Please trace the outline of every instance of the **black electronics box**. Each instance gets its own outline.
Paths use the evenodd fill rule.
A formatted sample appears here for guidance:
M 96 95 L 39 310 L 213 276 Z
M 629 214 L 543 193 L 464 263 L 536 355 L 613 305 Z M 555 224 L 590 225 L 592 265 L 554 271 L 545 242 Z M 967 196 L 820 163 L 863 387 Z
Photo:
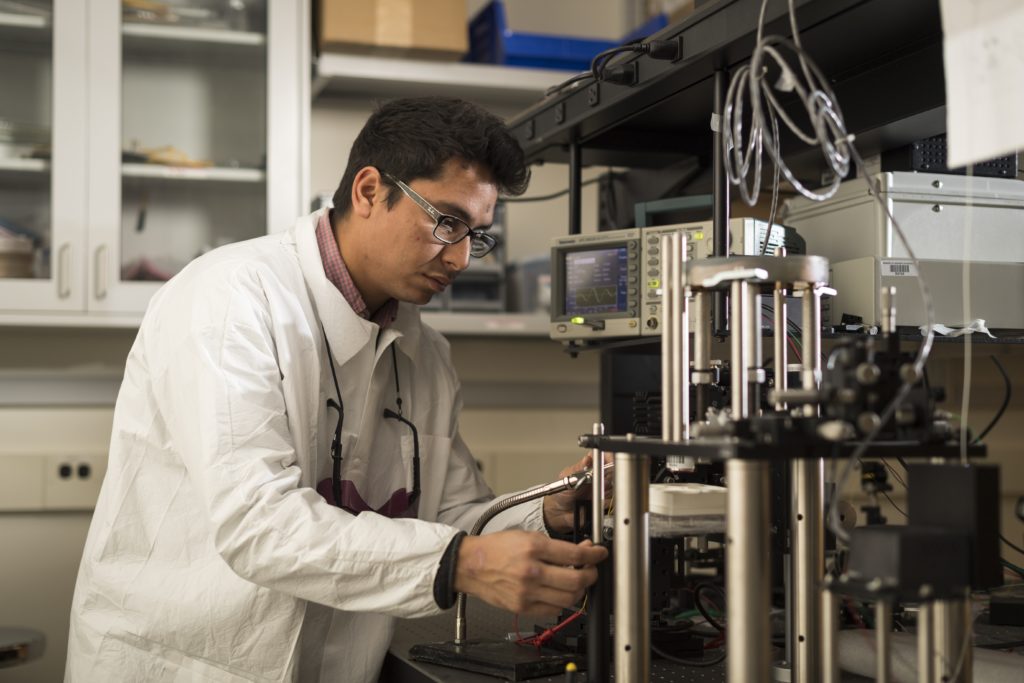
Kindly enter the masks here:
M 882 171 L 910 171 L 934 173 L 966 175 L 966 168 L 949 169 L 947 165 L 947 145 L 946 134 L 915 141 L 909 145 L 884 152 L 882 156 Z M 1015 178 L 1018 171 L 1018 159 L 1016 155 L 1009 155 L 973 164 L 972 175 L 984 177 L 996 177 Z
M 932 527 L 875 525 L 855 528 L 851 533 L 848 569 L 846 575 L 850 581 L 843 585 L 843 591 L 869 600 L 877 597 L 879 592 L 891 594 L 902 600 L 915 601 L 922 597 L 921 589 L 928 585 L 927 596 L 940 599 L 961 596 L 970 579 L 970 563 L 968 539 L 966 535 Z
M 915 465 L 908 467 L 908 488 L 909 522 L 915 526 L 935 527 L 967 535 L 971 560 L 971 588 L 984 589 L 1002 585 L 1002 566 L 1000 560 L 999 470 L 993 465 L 929 464 Z M 943 558 L 935 558 L 938 563 Z

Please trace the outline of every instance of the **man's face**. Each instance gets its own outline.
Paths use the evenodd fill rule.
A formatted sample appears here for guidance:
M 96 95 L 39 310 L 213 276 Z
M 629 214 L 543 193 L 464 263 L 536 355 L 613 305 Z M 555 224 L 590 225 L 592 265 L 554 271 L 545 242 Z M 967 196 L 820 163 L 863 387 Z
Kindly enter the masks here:
M 398 300 L 422 305 L 449 286 L 454 278 L 468 266 L 470 257 L 470 238 L 451 245 L 442 243 L 433 236 L 435 222 L 427 212 L 393 185 L 388 188 L 399 199 L 389 211 L 381 193 L 381 203 L 374 207 L 371 238 L 374 245 L 366 251 L 367 267 L 364 272 L 369 290 Z M 442 174 L 435 180 L 399 178 L 440 212 L 460 218 L 475 230 L 491 226 L 497 195 L 497 189 L 488 173 L 477 165 L 451 159 L 444 167 Z

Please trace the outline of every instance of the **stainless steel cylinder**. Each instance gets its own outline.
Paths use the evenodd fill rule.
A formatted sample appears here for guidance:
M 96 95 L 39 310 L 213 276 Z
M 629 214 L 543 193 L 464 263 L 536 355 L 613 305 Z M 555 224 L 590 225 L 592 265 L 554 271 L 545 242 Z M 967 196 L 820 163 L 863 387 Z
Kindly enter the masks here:
M 673 439 L 673 417 L 677 411 L 673 401 L 676 395 L 675 384 L 677 376 L 673 371 L 676 326 L 672 313 L 674 305 L 674 284 L 676 277 L 677 261 L 674 256 L 671 234 L 663 234 L 660 241 L 663 267 L 662 294 L 662 312 L 663 322 L 661 335 L 662 349 L 661 357 L 662 439 L 668 441 Z
M 592 540 L 595 545 L 603 542 L 604 534 L 604 499 L 605 483 L 604 462 L 603 453 L 596 448 L 591 451 L 592 461 L 592 507 L 591 512 L 592 530 Z M 593 423 L 593 433 L 597 435 L 604 435 L 604 423 Z
M 747 345 L 745 345 L 743 336 L 747 327 L 744 306 L 746 284 L 740 281 L 733 281 L 730 286 L 730 306 L 729 327 L 731 353 L 730 357 L 731 369 L 731 402 L 733 419 L 741 419 L 749 416 L 748 382 L 747 373 L 749 366 L 749 360 L 746 355 Z
M 791 543 L 793 576 L 791 582 L 794 612 L 792 640 L 795 651 L 793 665 L 794 683 L 813 683 L 822 677 L 822 664 L 820 650 L 821 628 L 820 601 L 816 598 L 819 584 L 824 574 L 824 461 L 820 459 L 797 459 L 791 465 L 793 495 Z M 805 289 L 803 301 L 803 346 L 802 371 L 803 390 L 817 390 L 820 375 L 820 296 L 813 289 Z M 804 406 L 813 414 L 817 413 L 817 406 Z
M 788 387 L 788 376 L 787 372 L 788 358 L 787 339 L 788 341 L 786 289 L 777 284 L 773 294 L 773 328 L 773 345 L 774 355 L 773 359 L 775 387 L 776 391 L 785 391 Z M 786 406 L 785 402 L 780 402 L 775 405 L 777 410 L 784 410 Z
M 933 605 L 928 602 L 921 602 L 918 608 L 917 625 L 917 664 L 918 674 L 917 679 L 918 683 L 932 683 L 933 679 L 934 648 Z
M 840 683 L 839 652 L 838 637 L 840 628 L 839 607 L 839 598 L 831 589 L 831 582 L 827 582 L 821 593 L 822 624 L 823 622 L 821 655 L 822 663 L 822 683 Z
M 771 679 L 770 613 L 769 547 L 769 466 L 767 462 L 732 459 L 726 462 L 725 470 L 728 484 L 726 585 L 729 650 L 727 669 L 729 683 L 766 683 Z
M 965 594 L 964 598 L 958 599 L 936 600 L 933 604 L 934 657 L 932 674 L 934 683 L 971 683 L 973 670 L 973 631 L 970 607 L 969 595 Z
M 896 311 L 895 302 L 896 288 L 892 286 L 885 286 L 880 288 L 881 333 L 886 334 L 896 333 Z
M 614 554 L 615 585 L 614 590 L 615 680 L 627 683 L 647 683 L 650 679 L 650 625 L 648 501 L 649 481 L 649 462 L 646 456 L 616 452 L 614 472 L 615 489 Z
M 690 438 L 690 333 L 688 300 L 686 294 L 685 264 L 687 260 L 687 233 L 675 233 L 673 237 L 679 238 L 677 246 L 679 257 L 676 270 L 677 292 L 675 299 L 675 308 L 678 313 L 678 356 L 679 370 L 677 378 L 678 394 L 677 402 L 680 431 L 675 439 L 684 441 Z M 686 458 L 686 465 L 691 471 L 694 467 L 693 458 Z
M 893 611 L 892 603 L 885 599 L 875 602 L 876 670 L 876 683 L 888 683 L 891 679 L 891 646 Z
M 694 319 L 693 342 L 693 356 L 694 382 L 700 384 L 707 384 L 711 382 L 711 316 L 712 296 L 711 292 L 699 291 L 693 298 Z M 702 420 L 704 415 L 697 418 Z

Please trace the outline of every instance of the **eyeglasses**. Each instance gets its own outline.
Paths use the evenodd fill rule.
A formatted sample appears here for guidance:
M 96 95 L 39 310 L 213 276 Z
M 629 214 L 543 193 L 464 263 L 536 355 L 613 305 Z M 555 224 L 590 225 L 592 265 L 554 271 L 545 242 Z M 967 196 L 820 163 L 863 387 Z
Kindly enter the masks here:
M 391 181 L 409 198 L 427 213 L 435 222 L 433 233 L 434 237 L 445 244 L 455 244 L 468 237 L 470 238 L 470 255 L 479 258 L 484 256 L 491 252 L 496 245 L 496 239 L 491 235 L 481 230 L 472 229 L 465 221 L 454 216 L 442 213 L 412 189 L 408 185 L 387 173 L 383 173 L 384 177 Z

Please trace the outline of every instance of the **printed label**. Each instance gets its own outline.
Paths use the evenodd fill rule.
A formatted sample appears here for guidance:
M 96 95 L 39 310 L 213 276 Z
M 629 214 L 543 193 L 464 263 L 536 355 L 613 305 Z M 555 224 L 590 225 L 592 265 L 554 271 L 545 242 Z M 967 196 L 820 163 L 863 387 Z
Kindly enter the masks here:
M 883 260 L 881 263 L 881 277 L 916 277 L 918 273 L 912 261 L 906 260 Z

